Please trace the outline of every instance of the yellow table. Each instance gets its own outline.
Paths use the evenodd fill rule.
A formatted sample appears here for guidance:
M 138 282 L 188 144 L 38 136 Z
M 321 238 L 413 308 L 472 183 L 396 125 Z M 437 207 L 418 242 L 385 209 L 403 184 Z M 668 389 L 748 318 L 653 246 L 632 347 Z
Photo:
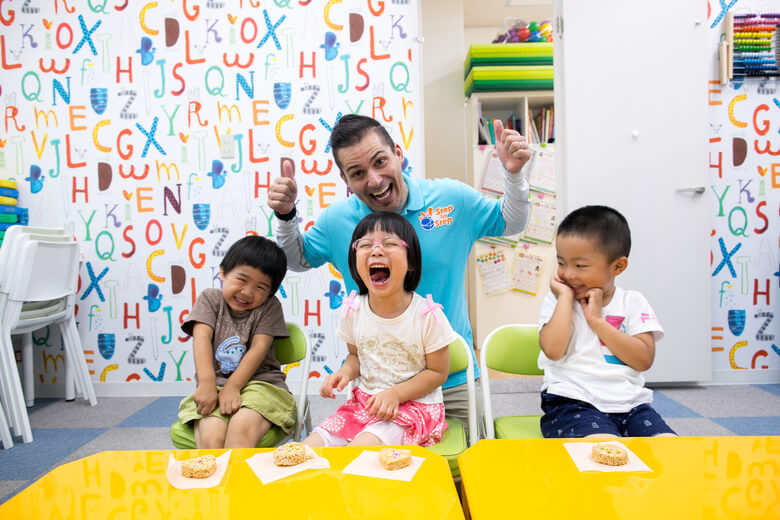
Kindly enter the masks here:
M 271 450 L 255 449 L 233 450 L 227 471 L 220 485 L 207 489 L 181 490 L 171 487 L 166 476 L 169 455 L 174 452 L 176 459 L 185 459 L 208 453 L 219 455 L 224 450 L 132 451 L 103 452 L 58 467 L 0 506 L 0 519 L 113 519 L 117 520 L 174 519 L 210 519 L 271 518 L 296 519 L 302 518 L 417 519 L 463 519 L 463 513 L 446 459 L 423 448 L 413 446 L 412 454 L 426 459 L 410 483 L 406 482 L 342 474 L 341 470 L 364 450 L 377 448 L 314 448 L 318 453 L 329 460 L 331 468 L 327 470 L 307 470 L 287 478 L 263 485 L 244 460 L 257 453 Z
M 653 472 L 579 472 L 564 446 L 564 442 L 593 442 L 593 439 L 554 439 L 482 440 L 459 455 L 464 500 L 473 519 L 542 518 L 546 519 L 567 518 L 684 520 L 705 519 L 780 519 L 780 437 L 770 437 L 691 437 L 669 438 L 624 438 L 619 440 L 651 468 Z

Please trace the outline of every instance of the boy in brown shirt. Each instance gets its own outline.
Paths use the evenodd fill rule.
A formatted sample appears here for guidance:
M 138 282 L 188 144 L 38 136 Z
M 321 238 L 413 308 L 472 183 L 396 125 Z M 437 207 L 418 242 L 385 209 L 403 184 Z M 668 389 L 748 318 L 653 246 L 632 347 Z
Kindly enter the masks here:
M 232 245 L 220 265 L 221 290 L 214 288 L 205 289 L 198 297 L 188 318 L 182 325 L 182 330 L 193 338 L 193 352 L 196 374 L 196 391 L 180 403 L 179 418 L 184 423 L 193 422 L 196 444 L 199 449 L 226 448 L 254 448 L 274 423 L 289 434 L 295 429 L 296 403 L 285 383 L 285 377 L 275 356 L 274 339 L 289 337 L 281 305 L 275 294 L 286 272 L 286 256 L 274 242 L 259 236 L 246 236 Z

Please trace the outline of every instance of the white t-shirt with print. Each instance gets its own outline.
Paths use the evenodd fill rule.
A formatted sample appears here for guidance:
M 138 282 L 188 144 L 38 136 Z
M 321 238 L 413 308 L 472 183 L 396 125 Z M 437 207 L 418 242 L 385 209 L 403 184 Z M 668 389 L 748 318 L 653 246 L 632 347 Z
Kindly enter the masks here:
M 588 325 L 580 303 L 575 300 L 573 306 L 571 335 L 567 351 L 561 359 L 552 362 L 542 351 L 538 359 L 539 368 L 544 370 L 543 390 L 553 394 L 588 402 L 604 413 L 624 413 L 641 404 L 652 402 L 652 392 L 645 387 L 642 373 L 626 365 L 613 355 Z M 601 310 L 606 321 L 628 335 L 633 336 L 645 332 L 652 332 L 656 343 L 664 336 L 663 330 L 647 300 L 638 291 L 629 291 L 616 287 L 610 303 Z M 540 330 L 551 318 L 558 299 L 550 292 L 545 296 L 540 312 L 538 324 Z
M 439 306 L 426 313 L 430 306 L 426 299 L 415 293 L 410 304 L 400 316 L 388 319 L 377 316 L 370 308 L 367 295 L 358 295 L 355 300 L 359 309 L 352 309 L 340 321 L 337 332 L 338 336 L 348 343 L 356 346 L 360 367 L 360 376 L 354 381 L 358 388 L 368 394 L 373 395 L 408 380 L 426 368 L 425 355 L 436 351 L 456 341 L 457 335 Z M 414 400 L 426 404 L 443 403 L 442 389 L 438 386 L 435 390 Z

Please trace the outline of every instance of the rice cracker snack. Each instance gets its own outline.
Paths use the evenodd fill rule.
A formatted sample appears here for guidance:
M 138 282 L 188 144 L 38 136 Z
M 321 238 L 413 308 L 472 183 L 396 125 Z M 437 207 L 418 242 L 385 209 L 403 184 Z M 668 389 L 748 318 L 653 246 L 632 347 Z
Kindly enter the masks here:
M 379 460 L 382 467 L 388 470 L 395 470 L 411 465 L 411 449 L 387 448 L 382 448 L 379 453 Z
M 301 442 L 291 442 L 275 448 L 273 455 L 274 463 L 278 466 L 293 466 L 304 462 L 310 457 L 307 453 L 306 448 Z
M 592 460 L 598 463 L 613 466 L 625 465 L 628 461 L 628 454 L 626 448 L 621 445 L 609 443 L 598 443 L 593 446 L 592 453 Z
M 214 474 L 217 468 L 216 459 L 214 455 L 208 454 L 181 462 L 181 472 L 183 477 L 192 478 L 206 478 Z

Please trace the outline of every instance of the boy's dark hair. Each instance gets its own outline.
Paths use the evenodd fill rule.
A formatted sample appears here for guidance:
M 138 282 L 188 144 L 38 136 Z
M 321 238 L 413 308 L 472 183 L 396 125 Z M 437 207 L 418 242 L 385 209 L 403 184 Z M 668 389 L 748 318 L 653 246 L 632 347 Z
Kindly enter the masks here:
M 287 265 L 286 257 L 283 251 L 275 242 L 260 236 L 249 235 L 242 238 L 231 245 L 220 264 L 225 275 L 238 266 L 246 265 L 257 269 L 271 278 L 271 286 L 270 295 L 274 295 L 278 289 L 286 273 Z
M 393 150 L 395 145 L 387 130 L 377 121 L 370 117 L 354 114 L 347 114 L 342 117 L 333 128 L 330 138 L 330 143 L 334 159 L 340 170 L 341 166 L 337 153 L 340 149 L 355 145 L 361 141 L 368 132 L 372 130 Z
M 417 235 L 413 227 L 406 219 L 395 213 L 379 211 L 370 213 L 359 222 L 352 235 L 348 257 L 348 262 L 351 276 L 356 283 L 360 294 L 367 294 L 368 290 L 358 274 L 356 263 L 356 253 L 351 244 L 371 231 L 378 230 L 394 234 L 407 243 L 407 259 L 409 270 L 404 277 L 404 290 L 408 292 L 415 291 L 420 281 L 422 268 L 421 261 L 421 250 Z
M 568 214 L 559 225 L 557 232 L 558 236 L 572 235 L 592 240 L 598 250 L 607 256 L 609 263 L 623 256 L 628 257 L 631 246 L 631 238 L 629 225 L 625 217 L 615 209 L 605 206 L 593 205 L 579 208 Z

